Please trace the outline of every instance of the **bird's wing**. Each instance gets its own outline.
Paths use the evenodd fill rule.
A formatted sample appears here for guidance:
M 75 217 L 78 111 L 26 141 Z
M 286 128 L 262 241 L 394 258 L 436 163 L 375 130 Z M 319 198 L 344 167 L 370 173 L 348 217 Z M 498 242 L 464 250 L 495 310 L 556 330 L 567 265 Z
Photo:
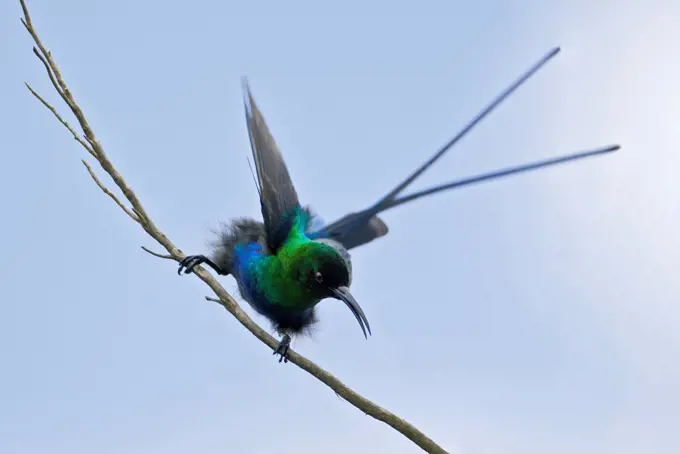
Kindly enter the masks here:
M 243 80 L 245 110 L 247 125 L 255 167 L 262 214 L 269 248 L 274 254 L 286 239 L 294 221 L 294 216 L 300 206 L 296 191 L 282 156 L 261 112 L 255 103 L 246 79 Z

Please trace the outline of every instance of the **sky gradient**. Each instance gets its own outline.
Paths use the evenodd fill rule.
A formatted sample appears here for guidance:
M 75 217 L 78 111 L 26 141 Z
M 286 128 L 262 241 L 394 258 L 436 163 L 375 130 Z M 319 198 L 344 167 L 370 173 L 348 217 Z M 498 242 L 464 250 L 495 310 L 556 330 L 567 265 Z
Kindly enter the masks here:
M 502 167 L 614 143 L 623 145 L 619 153 L 436 196 L 386 213 L 389 235 L 353 252 L 353 292 L 371 322 L 373 336 L 366 342 L 350 313 L 341 304 L 321 303 L 319 327 L 312 339 L 299 340 L 292 346 L 366 397 L 405 418 L 453 454 L 680 453 L 680 280 L 676 277 L 680 262 L 680 60 L 677 55 L 679 4 L 660 0 L 419 2 L 347 1 L 340 6 L 313 2 L 163 2 L 159 0 L 106 2 L 27 0 L 34 23 L 114 164 L 134 189 L 161 230 L 186 253 L 204 253 L 211 228 L 234 216 L 260 216 L 257 195 L 246 159 L 250 152 L 243 111 L 240 77 L 246 76 L 287 162 L 301 198 L 329 221 L 372 203 L 431 154 L 498 93 L 551 47 L 563 46 L 560 54 L 412 186 L 416 188 Z M 0 192 L 5 215 L 0 227 L 5 259 L 0 262 L 0 452 L 10 454 L 321 453 L 421 453 L 403 436 L 337 398 L 331 390 L 294 366 L 277 364 L 270 351 L 216 304 L 204 301 L 210 290 L 194 276 L 177 277 L 175 264 L 149 256 L 139 246 L 158 247 L 95 186 L 79 161 L 86 153 L 22 85 L 26 80 L 65 114 L 19 20 L 20 3 L 8 0 L 0 4 L 1 136 Z M 220 279 L 236 295 L 232 278 Z

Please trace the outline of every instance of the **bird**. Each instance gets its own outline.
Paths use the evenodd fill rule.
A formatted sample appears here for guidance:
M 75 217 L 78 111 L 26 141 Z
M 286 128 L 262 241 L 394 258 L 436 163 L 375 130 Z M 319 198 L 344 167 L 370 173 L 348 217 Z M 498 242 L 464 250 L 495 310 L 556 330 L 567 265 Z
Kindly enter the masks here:
M 269 320 L 281 339 L 272 355 L 279 355 L 278 361 L 287 363 L 292 336 L 309 334 L 309 330 L 318 320 L 315 306 L 323 300 L 334 299 L 344 303 L 356 319 L 366 339 L 372 334 L 369 322 L 362 308 L 350 291 L 352 280 L 352 263 L 349 251 L 386 235 L 389 231 L 386 222 L 377 215 L 387 210 L 444 191 L 616 151 L 620 146 L 614 145 L 499 170 L 435 186 L 406 195 L 400 195 L 404 189 L 430 167 L 504 100 L 561 51 L 557 46 L 548 52 L 502 92 L 422 165 L 369 208 L 350 213 L 326 225 L 309 205 L 302 205 L 282 155 L 261 112 L 254 99 L 247 78 L 242 78 L 246 123 L 255 169 L 253 175 L 260 202 L 262 221 L 249 218 L 236 218 L 219 231 L 210 257 L 201 254 L 185 256 L 179 263 L 178 274 L 188 274 L 201 264 L 209 266 L 219 275 L 232 275 L 236 280 L 240 295 L 257 312 Z

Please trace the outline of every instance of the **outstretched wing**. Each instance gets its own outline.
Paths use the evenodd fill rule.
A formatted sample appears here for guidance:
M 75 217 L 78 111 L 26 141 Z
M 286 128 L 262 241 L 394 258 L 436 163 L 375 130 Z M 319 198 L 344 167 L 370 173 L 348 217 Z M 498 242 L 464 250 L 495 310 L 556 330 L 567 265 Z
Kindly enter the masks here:
M 282 156 L 261 112 L 255 103 L 246 79 L 243 80 L 245 110 L 247 125 L 255 167 L 262 214 L 267 238 L 267 242 L 271 252 L 275 253 L 286 239 L 294 221 L 294 217 L 300 207 L 298 196 Z

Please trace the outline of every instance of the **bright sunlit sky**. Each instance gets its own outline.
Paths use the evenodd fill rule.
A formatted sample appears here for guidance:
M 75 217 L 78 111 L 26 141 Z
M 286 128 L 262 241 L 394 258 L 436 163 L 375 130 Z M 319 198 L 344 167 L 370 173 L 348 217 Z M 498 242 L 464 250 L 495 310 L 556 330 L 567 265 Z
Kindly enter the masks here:
M 217 223 L 238 216 L 260 217 L 257 195 L 246 159 L 250 152 L 245 126 L 240 78 L 245 75 L 286 159 L 300 196 L 328 221 L 371 204 L 440 146 L 498 93 L 554 45 L 563 51 L 417 182 L 416 188 L 502 167 L 619 142 L 619 153 L 443 194 L 384 213 L 390 234 L 353 252 L 355 278 L 352 289 L 371 322 L 373 336 L 366 341 L 345 305 L 330 300 L 319 305 L 321 321 L 313 338 L 295 341 L 294 347 L 361 394 L 407 419 L 453 454 L 680 453 L 680 283 L 675 274 L 680 265 L 680 59 L 678 55 L 680 3 L 660 0 L 416 2 L 204 2 L 27 0 L 35 24 L 113 162 L 135 190 L 158 225 L 185 253 L 203 253 Z M 176 264 L 145 254 L 139 246 L 159 247 L 95 186 L 79 161 L 86 153 L 22 85 L 26 80 L 65 113 L 21 24 L 18 0 L 0 4 L 0 125 L 3 256 L 0 268 L 0 452 L 9 454 L 418 453 L 420 448 L 386 425 L 364 415 L 296 366 L 278 364 L 269 350 L 220 307 L 203 299 L 211 291 L 195 276 L 176 276 Z M 237 293 L 232 278 L 220 278 L 228 290 Z

